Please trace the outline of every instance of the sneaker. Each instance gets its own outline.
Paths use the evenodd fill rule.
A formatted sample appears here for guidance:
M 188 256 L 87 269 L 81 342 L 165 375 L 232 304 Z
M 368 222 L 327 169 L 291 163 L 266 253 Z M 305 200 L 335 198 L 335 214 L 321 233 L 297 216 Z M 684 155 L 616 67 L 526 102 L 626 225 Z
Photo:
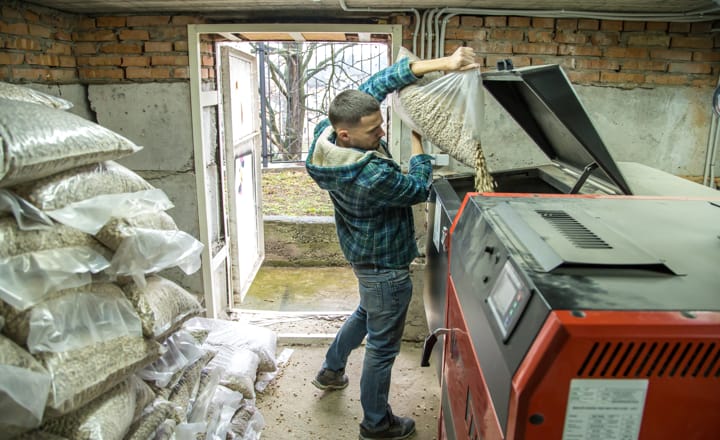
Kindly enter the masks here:
M 394 416 L 388 407 L 388 413 L 389 425 L 386 429 L 378 431 L 369 431 L 361 423 L 359 439 L 364 440 L 382 439 L 385 440 L 400 440 L 410 438 L 415 432 L 415 423 L 413 419 L 405 417 Z
M 337 390 L 347 388 L 349 381 L 348 376 L 344 374 L 344 370 L 335 371 L 323 368 L 318 373 L 311 383 L 321 390 Z

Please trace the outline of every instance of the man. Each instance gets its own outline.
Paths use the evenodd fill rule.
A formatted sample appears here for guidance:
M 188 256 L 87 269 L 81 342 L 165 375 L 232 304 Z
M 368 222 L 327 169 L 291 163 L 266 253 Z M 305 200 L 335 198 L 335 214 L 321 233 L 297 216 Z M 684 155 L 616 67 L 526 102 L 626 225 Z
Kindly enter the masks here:
M 314 385 L 323 390 L 343 389 L 349 383 L 344 371 L 349 354 L 367 337 L 360 387 L 364 417 L 360 425 L 360 439 L 406 439 L 416 431 L 413 419 L 393 415 L 388 400 L 392 366 L 399 351 L 407 310 L 412 294 L 409 265 L 418 254 L 415 238 L 412 205 L 427 200 L 432 169 L 430 156 L 424 153 L 420 136 L 412 133 L 412 153 L 407 174 L 403 174 L 398 164 L 391 158 L 385 141 L 380 103 L 390 93 L 414 82 L 424 74 L 435 71 L 465 70 L 475 67 L 473 48 L 461 47 L 448 57 L 410 62 L 405 58 L 374 75 L 357 90 L 342 91 L 331 103 L 328 113 L 329 118 L 318 125 L 306 162 L 307 171 L 320 187 L 328 191 L 334 205 L 336 226 L 340 245 L 358 280 L 361 303 L 338 332 L 326 355 L 322 368 L 313 381 Z

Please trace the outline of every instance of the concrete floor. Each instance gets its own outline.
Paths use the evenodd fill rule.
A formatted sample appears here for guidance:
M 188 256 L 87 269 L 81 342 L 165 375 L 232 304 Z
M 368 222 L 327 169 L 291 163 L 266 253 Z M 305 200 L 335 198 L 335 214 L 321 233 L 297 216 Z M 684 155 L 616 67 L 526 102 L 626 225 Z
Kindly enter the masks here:
M 320 367 L 333 336 L 351 310 L 355 308 L 358 300 L 356 280 L 349 269 L 317 268 L 306 272 L 314 275 L 299 275 L 297 271 L 262 268 L 235 317 L 272 329 L 278 333 L 278 355 L 286 348 L 292 350 L 292 354 L 263 392 L 257 394 L 256 404 L 267 424 L 261 435 L 264 440 L 298 439 L 341 440 L 357 439 L 362 415 L 359 399 L 359 386 L 364 350 L 363 345 L 351 354 L 346 370 L 351 382 L 345 390 L 325 392 L 314 387 L 311 382 Z M 416 440 L 436 440 L 440 398 L 440 389 L 434 364 L 429 368 L 420 367 L 422 345 L 413 341 L 404 341 L 393 368 L 390 401 L 394 413 L 415 418 L 417 432 L 412 438 Z M 415 295 L 423 296 L 416 285 Z

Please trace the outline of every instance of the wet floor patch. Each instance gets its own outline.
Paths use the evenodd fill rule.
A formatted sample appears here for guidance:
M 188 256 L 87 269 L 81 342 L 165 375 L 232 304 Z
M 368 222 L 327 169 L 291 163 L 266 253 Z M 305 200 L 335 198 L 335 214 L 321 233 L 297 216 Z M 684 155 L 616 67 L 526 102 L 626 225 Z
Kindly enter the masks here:
M 284 267 L 262 266 L 241 304 L 238 297 L 235 302 L 242 309 L 284 311 L 350 311 L 355 309 L 359 299 L 357 281 L 350 267 Z

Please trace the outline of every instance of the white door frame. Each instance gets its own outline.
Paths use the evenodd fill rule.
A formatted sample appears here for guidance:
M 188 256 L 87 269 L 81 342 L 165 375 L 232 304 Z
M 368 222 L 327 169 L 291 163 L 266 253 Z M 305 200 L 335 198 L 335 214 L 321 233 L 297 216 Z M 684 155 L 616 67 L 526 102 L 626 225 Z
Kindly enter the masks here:
M 392 60 L 396 59 L 402 40 L 402 25 L 345 24 L 315 24 L 188 24 L 188 39 L 192 132 L 193 141 L 200 242 L 204 243 L 201 272 L 206 316 L 216 318 L 225 311 L 228 305 L 227 292 L 216 292 L 214 276 L 215 269 L 226 263 L 230 255 L 228 243 L 213 257 L 210 240 L 211 234 L 209 217 L 211 207 L 208 202 L 206 183 L 206 170 L 207 162 L 203 147 L 202 107 L 210 105 L 219 105 L 221 90 L 202 92 L 202 67 L 200 51 L 200 36 L 204 34 L 215 34 L 232 37 L 236 33 L 263 32 L 280 32 L 299 35 L 303 33 L 374 33 L 391 35 Z M 391 133 L 398 133 L 390 136 L 389 141 L 392 154 L 398 157 L 401 125 L 399 117 L 393 117 Z M 220 213 L 224 218 L 227 213 Z M 233 286 L 228 286 L 231 293 Z

